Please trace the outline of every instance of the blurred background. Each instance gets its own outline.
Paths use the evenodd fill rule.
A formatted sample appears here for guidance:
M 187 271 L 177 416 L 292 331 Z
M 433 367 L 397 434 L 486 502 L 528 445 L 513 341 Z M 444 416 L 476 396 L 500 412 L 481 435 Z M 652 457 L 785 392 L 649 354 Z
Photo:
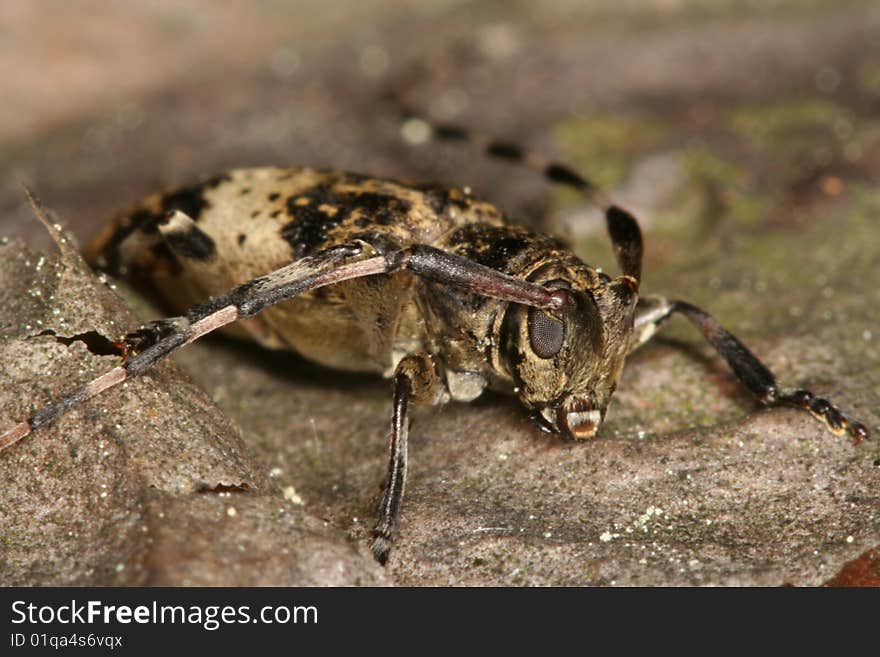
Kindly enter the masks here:
M 46 240 L 24 209 L 17 181 L 28 181 L 84 238 L 111 212 L 151 191 L 234 166 L 292 164 L 340 167 L 374 174 L 466 184 L 526 221 L 549 216 L 551 224 L 578 236 L 590 230 L 570 198 L 551 190 L 527 173 L 473 160 L 472 154 L 441 147 L 412 149 L 401 142 L 391 91 L 427 115 L 520 141 L 548 154 L 568 159 L 642 211 L 648 223 L 666 210 L 714 236 L 740 224 L 753 227 L 795 221 L 792 211 L 844 192 L 844 182 L 877 181 L 878 129 L 874 122 L 880 102 L 880 12 L 874 2 L 827 0 L 556 0 L 545 2 L 435 0 L 409 3 L 380 0 L 349 2 L 80 0 L 76 2 L 8 0 L 0 5 L 0 72 L 5 86 L 0 110 L 0 233 L 25 233 L 38 242 Z
M 574 165 L 640 216 L 646 239 L 644 291 L 669 293 L 709 308 L 787 380 L 833 398 L 877 433 L 880 392 L 878 229 L 880 222 L 880 4 L 873 0 L 567 0 L 297 1 L 4 0 L 0 5 L 0 236 L 22 236 L 39 249 L 50 240 L 27 208 L 18 182 L 27 182 L 83 242 L 113 213 L 151 192 L 235 167 L 271 164 L 343 168 L 373 175 L 466 185 L 519 220 L 565 235 L 587 261 L 614 271 L 613 257 L 600 221 L 580 198 L 547 185 L 540 177 L 448 145 L 414 146 L 403 141 L 393 96 L 428 116 L 514 141 Z M 567 446 L 538 437 L 515 402 L 491 397 L 472 406 L 452 405 L 418 425 L 398 583 L 741 583 L 822 582 L 868 547 L 878 570 L 876 475 L 876 441 L 853 451 L 801 413 L 756 413 L 756 404 L 688 326 L 675 322 L 665 338 L 630 360 L 598 444 Z M 274 356 L 253 369 L 260 355 L 194 346 L 177 360 L 239 425 L 250 445 L 309 501 L 308 512 L 362 538 L 384 458 L 388 397 L 385 385 L 357 380 L 347 390 L 336 373 L 283 377 Z M 651 568 L 638 579 L 644 553 L 597 540 L 609 526 L 655 504 L 674 511 L 668 530 Z M 525 568 L 479 529 L 505 523 L 521 527 Z M 696 499 L 713 524 L 690 514 Z M 462 576 L 460 550 L 476 556 Z M 450 501 L 449 528 L 435 532 Z M 476 436 L 472 443 L 440 440 L 449 436 Z

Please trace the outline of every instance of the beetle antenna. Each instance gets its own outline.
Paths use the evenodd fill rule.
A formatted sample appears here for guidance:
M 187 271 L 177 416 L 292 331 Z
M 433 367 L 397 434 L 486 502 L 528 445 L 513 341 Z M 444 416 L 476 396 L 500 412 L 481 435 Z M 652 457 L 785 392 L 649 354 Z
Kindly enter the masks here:
M 568 187 L 577 191 L 599 208 L 605 215 L 607 229 L 623 274 L 631 280 L 632 287 L 637 290 L 640 282 L 643 247 L 641 232 L 636 218 L 628 211 L 612 203 L 606 194 L 587 178 L 568 165 L 538 155 L 513 142 L 499 140 L 483 134 L 472 132 L 458 125 L 433 122 L 405 110 L 401 131 L 405 140 L 416 145 L 432 139 L 470 144 L 488 157 L 531 169 L 540 173 L 550 182 Z

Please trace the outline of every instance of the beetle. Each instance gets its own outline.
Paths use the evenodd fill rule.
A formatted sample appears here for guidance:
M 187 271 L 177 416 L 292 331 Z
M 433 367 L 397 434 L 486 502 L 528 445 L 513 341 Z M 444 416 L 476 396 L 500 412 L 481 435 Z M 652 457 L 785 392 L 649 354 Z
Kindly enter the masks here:
M 86 259 L 98 269 L 150 288 L 176 315 L 150 323 L 125 335 L 117 344 L 123 363 L 7 430 L 0 438 L 1 451 L 76 405 L 121 382 L 142 373 L 175 350 L 216 329 L 272 349 L 290 349 L 319 364 L 340 369 L 378 373 L 394 381 L 388 469 L 370 549 L 383 565 L 397 534 L 406 479 L 409 405 L 473 400 L 490 388 L 515 394 L 541 430 L 578 440 L 594 437 L 602 422 L 629 353 L 648 341 L 672 315 L 684 315 L 727 362 L 736 376 L 765 406 L 790 405 L 811 413 L 836 434 L 849 433 L 857 443 L 869 435 L 866 427 L 807 390 L 781 387 L 773 373 L 739 340 L 702 309 L 683 301 L 640 295 L 643 242 L 637 218 L 609 200 L 587 180 L 566 165 L 529 156 L 519 146 L 470 134 L 458 127 L 422 123 L 435 137 L 476 143 L 487 155 L 539 169 L 547 180 L 575 188 L 602 209 L 621 274 L 614 278 L 582 261 L 561 241 L 510 222 L 498 209 L 462 188 L 379 179 L 344 171 L 269 167 L 234 170 L 194 185 L 152 195 L 112 220 L 85 250 Z

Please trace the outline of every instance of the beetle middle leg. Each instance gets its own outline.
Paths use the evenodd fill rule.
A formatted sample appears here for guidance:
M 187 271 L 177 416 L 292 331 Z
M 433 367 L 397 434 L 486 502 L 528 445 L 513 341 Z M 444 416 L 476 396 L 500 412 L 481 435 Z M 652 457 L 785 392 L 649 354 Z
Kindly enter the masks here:
M 399 362 L 394 375 L 394 393 L 390 441 L 390 457 L 385 489 L 378 511 L 379 518 L 373 530 L 372 553 L 381 564 L 385 564 L 399 525 L 400 511 L 405 487 L 407 467 L 407 450 L 409 417 L 408 410 L 410 402 L 433 404 L 442 402 L 446 395 L 434 359 L 424 351 L 406 356 Z
M 780 387 L 774 374 L 736 337 L 720 325 L 716 319 L 698 307 L 680 300 L 669 300 L 655 295 L 639 299 L 634 326 L 633 341 L 630 347 L 630 352 L 651 339 L 659 327 L 675 314 L 681 314 L 697 327 L 703 336 L 726 361 L 736 376 L 764 406 L 792 406 L 808 412 L 825 424 L 829 430 L 838 435 L 846 432 L 858 443 L 868 436 L 867 428 L 862 424 L 848 418 L 828 400 L 818 397 L 806 389 Z

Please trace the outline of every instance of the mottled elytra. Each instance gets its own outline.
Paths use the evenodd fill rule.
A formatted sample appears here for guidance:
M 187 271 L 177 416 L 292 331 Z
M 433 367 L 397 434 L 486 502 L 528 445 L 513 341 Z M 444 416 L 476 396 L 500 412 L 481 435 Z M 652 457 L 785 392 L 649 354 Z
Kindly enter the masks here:
M 0 450 L 7 449 L 34 430 L 108 388 L 143 372 L 178 348 L 215 329 L 268 347 L 290 349 L 320 364 L 343 369 L 378 373 L 394 380 L 388 473 L 371 544 L 375 557 L 384 564 L 397 533 L 407 469 L 409 404 L 473 400 L 489 387 L 516 394 L 541 429 L 573 439 L 592 438 L 600 427 L 628 354 L 647 341 L 674 314 L 684 315 L 727 362 L 738 379 L 766 406 L 789 405 L 810 412 L 836 434 L 848 433 L 858 442 L 867 436 L 866 428 L 808 390 L 784 388 L 754 354 L 706 312 L 686 302 L 640 294 L 643 240 L 634 215 L 606 200 L 589 181 L 562 164 L 542 161 L 516 145 L 472 135 L 459 127 L 424 125 L 437 137 L 472 142 L 490 156 L 538 169 L 547 180 L 577 189 L 602 209 L 621 273 L 615 279 L 586 264 L 557 239 L 509 223 L 497 208 L 458 188 L 383 180 L 350 173 L 304 168 L 263 168 L 235 170 L 191 186 L 151 196 L 110 222 L 86 250 L 86 258 L 99 270 L 137 282 L 158 295 L 176 315 L 135 329 L 116 342 L 123 363 L 7 430 L 0 438 Z

